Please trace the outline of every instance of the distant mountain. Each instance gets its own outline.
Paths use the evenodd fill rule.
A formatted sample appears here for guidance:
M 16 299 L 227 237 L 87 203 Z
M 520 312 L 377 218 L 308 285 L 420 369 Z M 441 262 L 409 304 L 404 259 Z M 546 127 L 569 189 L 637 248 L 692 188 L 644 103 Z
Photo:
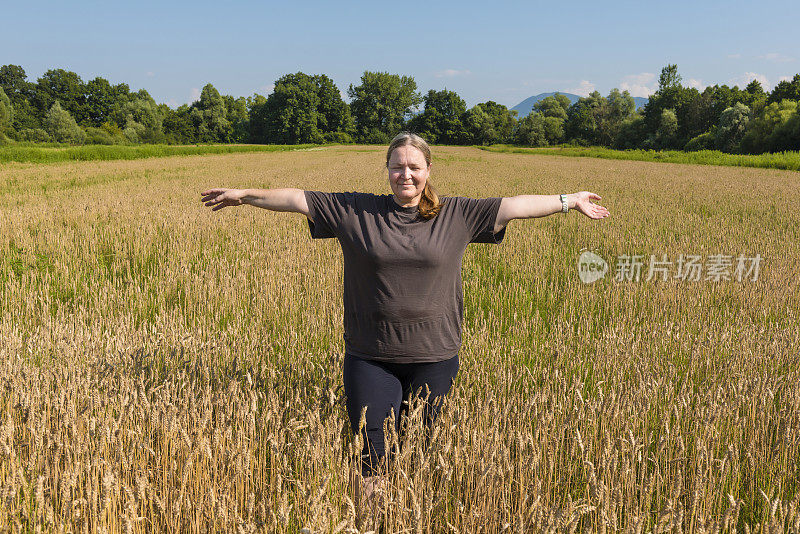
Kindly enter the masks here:
M 551 92 L 547 93 L 542 93 L 528 98 L 510 109 L 518 111 L 518 118 L 526 117 L 532 111 L 533 107 L 538 101 L 550 96 L 554 96 L 557 92 Z M 639 97 L 633 97 L 637 110 L 644 106 L 648 100 L 647 98 Z M 560 92 L 570 100 L 572 105 L 582 97 L 570 93 Z
M 557 94 L 556 92 L 551 92 L 547 93 L 543 93 L 529 97 L 510 109 L 518 112 L 517 118 L 521 118 L 526 117 L 532 110 L 534 105 L 539 101 L 547 97 L 553 96 Z M 571 105 L 578 101 L 581 97 L 577 95 L 569 93 L 560 93 L 569 98 Z

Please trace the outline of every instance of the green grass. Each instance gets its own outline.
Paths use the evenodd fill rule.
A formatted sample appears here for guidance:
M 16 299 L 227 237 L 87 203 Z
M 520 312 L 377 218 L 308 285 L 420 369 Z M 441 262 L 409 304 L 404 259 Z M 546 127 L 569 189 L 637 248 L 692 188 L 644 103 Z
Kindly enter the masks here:
M 68 147 L 36 146 L 12 146 L 0 147 L 0 163 L 16 162 L 27 163 L 49 163 L 69 161 L 110 160 L 132 160 L 145 158 L 184 155 L 219 154 L 250 152 L 268 152 L 289 151 L 317 147 L 321 145 L 304 144 L 306 145 L 110 145 L 92 145 Z
M 52 143 L 34 145 L 30 144 L 7 146 L 0 146 L 0 164 L 12 162 L 27 163 L 52 163 L 68 161 L 116 160 L 131 160 L 157 157 L 254 152 L 279 152 L 322 147 L 323 145 L 114 145 L 60 146 Z M 492 152 L 575 157 L 589 157 L 605 159 L 646 161 L 657 162 L 766 168 L 800 171 L 800 151 L 790 151 L 770 154 L 750 155 L 731 154 L 708 150 L 694 152 L 642 150 L 617 150 L 600 147 L 570 147 L 530 148 L 505 145 L 475 146 L 479 149 Z
M 476 148 L 492 152 L 529 154 L 538 155 L 552 155 L 572 157 L 589 157 L 607 159 L 673 163 L 766 168 L 800 171 L 800 152 L 792 151 L 754 155 L 748 155 L 730 154 L 718 151 L 706 150 L 693 152 L 675 151 L 635 150 L 617 150 L 599 147 L 527 148 L 502 145 L 476 146 Z

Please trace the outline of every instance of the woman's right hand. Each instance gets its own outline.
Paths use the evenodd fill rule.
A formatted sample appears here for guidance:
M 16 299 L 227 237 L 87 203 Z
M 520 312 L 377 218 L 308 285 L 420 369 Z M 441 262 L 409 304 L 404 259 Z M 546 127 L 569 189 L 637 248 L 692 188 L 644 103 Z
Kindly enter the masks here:
M 214 188 L 201 193 L 201 200 L 207 206 L 212 207 L 212 211 L 216 211 L 229 206 L 238 206 L 243 203 L 242 199 L 246 196 L 246 189 L 238 189 Z

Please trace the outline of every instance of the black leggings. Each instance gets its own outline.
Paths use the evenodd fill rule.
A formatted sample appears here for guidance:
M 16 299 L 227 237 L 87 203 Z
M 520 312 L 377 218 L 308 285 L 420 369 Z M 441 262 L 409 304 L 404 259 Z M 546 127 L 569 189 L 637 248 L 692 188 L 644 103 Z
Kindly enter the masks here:
M 442 398 L 448 393 L 457 373 L 459 365 L 458 355 L 444 361 L 429 363 L 391 363 L 361 359 L 346 353 L 343 368 L 344 387 L 347 400 L 347 412 L 354 435 L 358 431 L 362 408 L 367 405 L 366 422 L 363 435 L 364 443 L 362 454 L 362 476 L 376 475 L 380 461 L 385 457 L 383 422 L 393 410 L 396 424 L 396 430 L 400 431 L 401 415 L 407 412 L 408 406 L 404 402 L 412 393 L 424 398 L 427 393 L 425 384 L 431 393 L 424 407 L 423 416 L 427 428 L 431 427 L 439 412 Z

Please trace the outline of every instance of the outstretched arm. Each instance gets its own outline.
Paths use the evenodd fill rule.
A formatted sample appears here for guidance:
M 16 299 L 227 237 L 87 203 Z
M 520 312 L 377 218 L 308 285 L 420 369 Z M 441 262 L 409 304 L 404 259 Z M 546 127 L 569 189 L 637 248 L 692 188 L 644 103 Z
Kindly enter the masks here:
M 287 212 L 296 212 L 308 216 L 309 212 L 303 189 L 293 188 L 261 189 L 236 189 L 214 188 L 201 193 L 201 200 L 207 206 L 212 207 L 213 212 L 229 206 L 236 206 L 247 204 L 274 211 Z
M 559 195 L 519 195 L 512 197 L 504 197 L 501 202 L 497 216 L 494 231 L 498 232 L 509 222 L 514 219 L 523 219 L 547 216 L 561 211 L 562 207 Z M 586 191 L 566 195 L 569 209 L 575 209 L 593 219 L 601 219 L 609 216 L 609 211 L 604 207 L 596 204 L 591 200 L 601 200 L 599 195 Z

